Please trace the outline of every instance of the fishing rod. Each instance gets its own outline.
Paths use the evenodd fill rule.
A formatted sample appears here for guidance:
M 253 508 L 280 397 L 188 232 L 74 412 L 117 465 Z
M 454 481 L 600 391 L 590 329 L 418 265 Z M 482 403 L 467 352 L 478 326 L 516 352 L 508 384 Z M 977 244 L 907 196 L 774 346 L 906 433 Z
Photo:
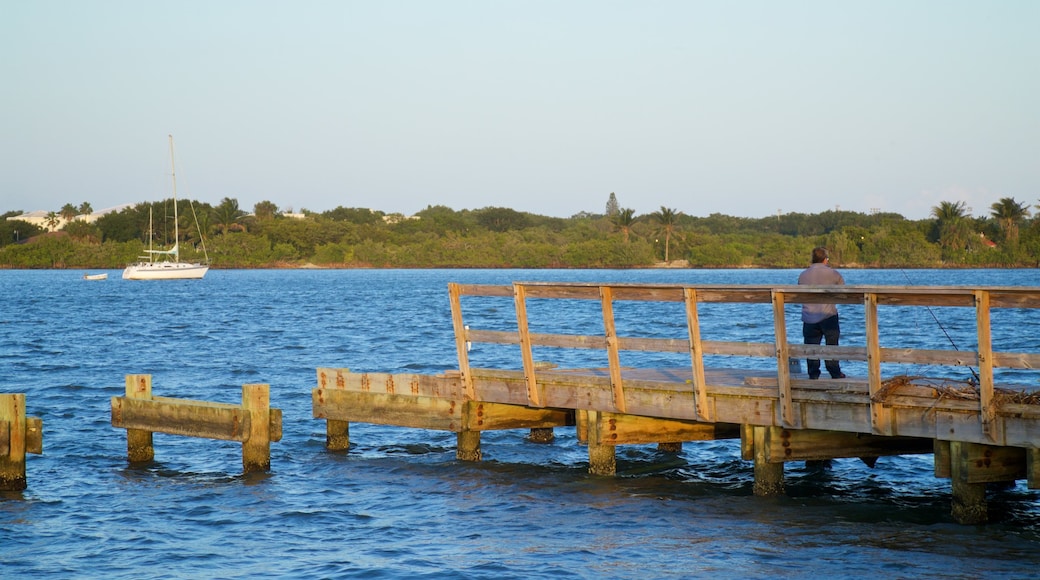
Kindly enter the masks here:
M 952 346 L 957 351 L 961 350 L 947 331 L 936 315 L 934 313 L 930 306 L 925 305 L 927 310 Z M 980 384 L 981 381 L 979 376 L 971 365 L 966 365 L 974 379 L 974 384 Z M 913 281 L 912 281 L 904 269 L 900 269 L 909 284 L 914 285 Z

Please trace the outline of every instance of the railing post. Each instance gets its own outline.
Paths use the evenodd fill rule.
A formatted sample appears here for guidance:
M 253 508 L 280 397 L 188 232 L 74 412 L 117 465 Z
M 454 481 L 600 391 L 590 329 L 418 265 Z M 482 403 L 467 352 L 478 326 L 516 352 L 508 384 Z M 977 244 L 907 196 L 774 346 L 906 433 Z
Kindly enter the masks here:
M 153 432 L 135 429 L 127 429 L 127 440 L 128 462 L 132 464 L 137 463 L 149 462 L 154 460 Z M 125 377 L 125 396 L 129 399 L 152 400 L 152 376 L 147 374 L 132 374 Z
M 612 289 L 602 285 L 599 289 L 600 293 L 609 367 L 611 387 L 615 409 L 621 413 L 626 412 L 617 333 L 613 309 Z
M 523 367 L 527 388 L 529 404 L 534 407 L 542 407 L 543 405 L 537 383 L 526 307 L 526 288 L 521 284 L 514 284 L 514 297 Z
M 710 408 L 708 403 L 703 355 L 703 346 L 701 341 L 696 289 L 687 287 L 683 289 L 689 339 L 692 371 L 692 380 L 694 392 L 694 401 L 695 417 L 699 420 L 714 422 L 715 418 L 714 410 Z
M 467 400 L 475 400 L 475 395 L 468 357 L 466 330 L 461 309 L 461 293 L 459 284 L 452 282 L 449 286 L 449 295 L 459 368 Z
M 990 293 L 981 289 L 974 292 L 976 311 L 979 372 L 980 415 L 983 433 L 991 440 L 995 440 L 996 435 L 993 431 L 996 417 L 996 411 L 994 401 L 994 366 L 992 344 L 990 312 Z
M 893 434 L 890 414 L 881 400 L 877 400 L 877 395 L 882 388 L 881 365 L 881 356 L 879 332 L 878 297 L 876 293 L 867 293 L 864 297 L 865 326 L 869 403 L 872 434 L 881 435 L 889 435 Z
M 786 331 L 785 306 L 785 298 L 782 291 L 774 289 L 771 293 L 771 298 L 774 320 L 776 354 L 778 370 L 778 390 L 781 426 L 794 427 L 794 408 L 791 389 L 791 380 L 789 370 L 789 352 Z

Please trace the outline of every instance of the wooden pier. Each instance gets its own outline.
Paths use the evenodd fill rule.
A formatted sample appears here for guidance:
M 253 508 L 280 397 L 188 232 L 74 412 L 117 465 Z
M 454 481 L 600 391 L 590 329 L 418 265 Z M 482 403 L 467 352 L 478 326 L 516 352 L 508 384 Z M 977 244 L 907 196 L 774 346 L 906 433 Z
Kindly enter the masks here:
M 546 440 L 546 429 L 573 425 L 588 448 L 590 473 L 613 474 L 616 445 L 653 443 L 675 450 L 685 441 L 740 438 L 742 458 L 753 462 L 755 494 L 783 493 L 783 463 L 859 456 L 871 467 L 879 456 L 932 453 L 937 477 L 952 479 L 952 515 L 962 523 L 986 522 L 985 485 L 1025 479 L 1030 488 L 1040 488 L 1040 397 L 1032 395 L 1040 386 L 1032 369 L 1040 369 L 1040 353 L 1011 352 L 994 347 L 990 316 L 998 309 L 1023 309 L 1040 316 L 1040 287 L 705 286 L 569 283 L 515 283 L 510 286 L 449 284 L 449 290 L 459 370 L 435 376 L 352 373 L 348 369 L 320 368 L 313 394 L 313 417 L 327 420 L 327 447 L 348 449 L 350 421 L 446 430 L 457 433 L 459 459 L 480 460 L 480 431 L 523 428 Z M 882 342 L 881 313 L 887 308 L 971 310 L 974 326 L 972 350 L 928 349 Z M 864 344 L 808 345 L 788 342 L 787 305 L 830 303 L 861 306 Z M 773 330 L 754 343 L 717 340 L 702 333 L 704 311 L 719 305 L 763 305 Z M 620 334 L 615 310 L 628 303 L 672 303 L 682 336 L 661 337 L 651 332 Z M 810 380 L 791 369 L 792 361 L 808 358 L 863 361 L 866 375 L 834 380 Z M 598 311 L 593 329 L 586 332 L 551 332 L 556 317 L 574 302 L 592 303 Z M 472 344 L 501 345 L 516 353 L 512 368 L 480 368 L 469 364 Z M 973 380 L 963 381 L 884 373 L 893 364 L 920 365 L 972 372 Z M 689 361 L 681 366 L 649 368 L 621 364 L 628 352 L 662 353 Z M 551 359 L 557 352 L 592 350 L 604 365 L 563 369 Z M 706 357 L 768 360 L 769 365 L 707 367 Z M 462 308 L 477 300 L 497 300 L 495 308 L 474 308 L 479 317 Z M 994 370 L 1013 376 L 1019 370 L 1023 379 L 997 383 Z M 487 312 L 507 312 L 509 321 L 488 319 Z M 646 327 L 660 326 L 660 320 L 646 320 Z M 475 327 L 474 319 L 491 327 Z

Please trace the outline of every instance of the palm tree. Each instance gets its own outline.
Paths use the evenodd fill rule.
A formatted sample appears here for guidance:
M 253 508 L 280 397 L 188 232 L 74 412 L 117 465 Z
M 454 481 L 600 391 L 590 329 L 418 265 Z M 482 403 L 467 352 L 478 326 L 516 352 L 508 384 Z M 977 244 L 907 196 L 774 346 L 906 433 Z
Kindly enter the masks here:
M 611 221 L 617 231 L 622 231 L 626 244 L 629 240 L 629 237 L 634 220 L 634 210 L 629 208 L 619 209 L 611 218 Z
M 58 213 L 51 211 L 46 214 L 45 223 L 49 231 L 53 231 L 57 226 L 60 222 L 60 217 Z
M 88 215 L 93 213 L 93 208 L 89 202 L 83 202 L 78 208 L 78 215 Z
M 945 251 L 958 250 L 963 250 L 968 242 L 968 238 L 971 234 L 971 227 L 967 220 L 967 210 L 965 202 L 952 202 L 944 201 L 932 208 L 931 215 L 936 218 L 940 244 Z
M 63 220 L 67 223 L 71 221 L 78 213 L 77 207 L 71 204 L 67 203 L 61 209 L 58 213 Z
M 676 220 L 679 214 L 676 210 L 661 206 L 660 211 L 650 214 L 660 225 L 665 234 L 666 243 L 665 248 L 664 261 L 669 263 L 669 254 L 670 238 L 675 226 Z
M 996 219 L 999 226 L 1004 235 L 1005 241 L 1013 244 L 1017 242 L 1018 236 L 1019 223 L 1024 219 L 1029 216 L 1029 210 L 1027 205 L 1018 203 L 1015 198 L 1003 198 L 991 205 L 991 216 Z
M 956 202 L 942 201 L 939 205 L 932 208 L 931 215 L 941 222 L 948 221 L 952 221 L 966 217 L 966 205 L 964 201 Z
M 237 225 L 239 221 L 246 213 L 239 208 L 239 204 L 237 199 L 225 197 L 221 202 L 214 210 L 213 216 L 216 222 L 216 226 L 220 228 L 221 233 L 225 234 L 231 229 Z

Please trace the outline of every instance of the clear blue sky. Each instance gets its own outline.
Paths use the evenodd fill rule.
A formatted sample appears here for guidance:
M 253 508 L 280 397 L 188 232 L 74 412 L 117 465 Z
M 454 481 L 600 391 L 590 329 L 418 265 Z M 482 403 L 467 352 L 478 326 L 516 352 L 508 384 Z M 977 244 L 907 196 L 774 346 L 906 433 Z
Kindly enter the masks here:
M 47 209 L 88 201 L 97 209 L 169 196 L 167 133 L 176 139 L 179 195 L 214 204 L 235 197 L 246 211 L 265 199 L 285 208 L 321 211 L 343 206 L 412 214 L 432 204 L 465 210 L 497 205 L 554 217 L 603 211 L 610 192 L 639 215 L 667 207 L 697 217 L 717 213 L 748 217 L 832 209 L 897 212 L 911 219 L 924 219 L 939 201 L 963 201 L 979 216 L 1002 196 L 1035 206 L 1040 200 L 1040 1 L 631 1 L 194 1 L 0 0 L 0 211 Z

